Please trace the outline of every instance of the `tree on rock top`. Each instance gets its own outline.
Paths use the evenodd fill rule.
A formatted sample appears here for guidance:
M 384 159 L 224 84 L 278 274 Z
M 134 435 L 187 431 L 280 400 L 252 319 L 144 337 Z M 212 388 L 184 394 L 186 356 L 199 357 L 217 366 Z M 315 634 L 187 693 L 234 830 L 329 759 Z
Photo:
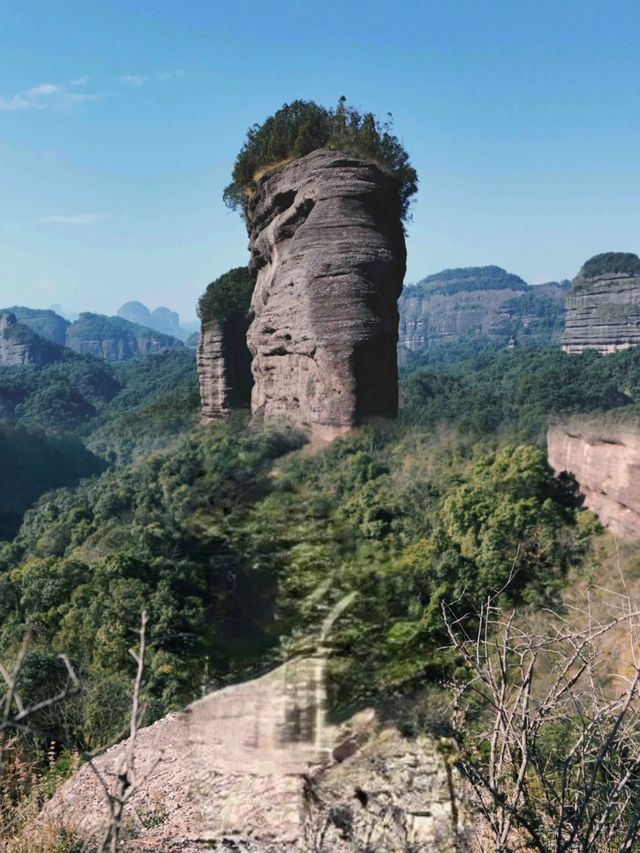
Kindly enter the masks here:
M 396 179 L 400 199 L 402 221 L 408 220 L 410 200 L 417 191 L 418 175 L 409 162 L 409 155 L 392 131 L 391 114 L 381 124 L 372 113 L 363 113 L 348 105 L 342 96 L 336 108 L 328 109 L 311 101 L 297 100 L 285 105 L 261 124 L 256 124 L 249 128 L 245 142 L 235 162 L 231 182 L 224 191 L 224 201 L 230 208 L 245 211 L 247 202 L 255 190 L 259 179 L 271 169 L 322 148 L 345 152 L 371 162 Z
M 198 303 L 198 313 L 203 325 L 214 320 L 221 322 L 234 318 L 245 318 L 249 310 L 254 285 L 254 281 L 247 267 L 238 267 L 230 270 L 209 284 Z
M 593 278 L 608 274 L 626 274 L 632 276 L 636 276 L 640 275 L 640 259 L 635 253 L 611 252 L 594 255 L 592 258 L 585 262 L 579 273 L 579 277 L 586 278 Z

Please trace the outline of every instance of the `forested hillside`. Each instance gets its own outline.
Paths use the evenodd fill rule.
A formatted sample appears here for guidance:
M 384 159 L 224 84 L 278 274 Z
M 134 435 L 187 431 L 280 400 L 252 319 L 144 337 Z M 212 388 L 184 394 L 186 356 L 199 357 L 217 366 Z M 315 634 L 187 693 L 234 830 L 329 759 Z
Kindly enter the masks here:
M 31 367 L 0 367 L 0 439 L 3 449 L 3 475 L 0 481 L 0 538 L 7 538 L 16 532 L 23 513 L 39 495 L 52 488 L 72 485 L 112 464 L 127 464 L 137 455 L 165 446 L 180 432 L 196 422 L 198 398 L 194 355 L 186 350 L 115 365 L 69 353 L 62 360 L 43 368 Z

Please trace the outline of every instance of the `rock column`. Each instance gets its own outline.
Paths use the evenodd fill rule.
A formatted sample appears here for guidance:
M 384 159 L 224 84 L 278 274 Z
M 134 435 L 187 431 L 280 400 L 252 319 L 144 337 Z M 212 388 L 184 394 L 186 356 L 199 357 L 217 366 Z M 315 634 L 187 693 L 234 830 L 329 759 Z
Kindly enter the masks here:
M 270 172 L 262 181 L 248 206 L 247 217 L 251 251 L 250 270 L 257 276 L 252 302 L 252 318 L 247 341 L 253 357 L 252 411 L 265 419 L 291 423 L 328 440 L 375 416 L 396 417 L 398 400 L 397 373 L 398 301 L 407 259 L 397 191 L 393 179 L 374 165 L 338 152 L 319 150 Z

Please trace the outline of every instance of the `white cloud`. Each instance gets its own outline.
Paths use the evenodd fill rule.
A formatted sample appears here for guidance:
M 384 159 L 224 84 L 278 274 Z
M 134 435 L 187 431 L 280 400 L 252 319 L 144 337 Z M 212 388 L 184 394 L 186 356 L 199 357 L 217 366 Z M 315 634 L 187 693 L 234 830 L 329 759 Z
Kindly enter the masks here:
M 126 75 L 122 75 L 118 78 L 120 82 L 138 88 L 144 86 L 148 83 L 156 83 L 178 78 L 183 76 L 183 72 L 179 69 L 175 70 L 162 72 L 140 73 Z
M 49 109 L 60 110 L 68 110 L 88 102 L 96 101 L 100 99 L 98 95 L 74 91 L 74 90 L 87 84 L 91 78 L 84 76 L 63 84 L 46 82 L 29 88 L 21 92 L 6 96 L 0 96 L 0 111 L 20 111 Z
M 84 213 L 83 214 L 63 215 L 54 215 L 44 218 L 41 222 L 45 223 L 73 225 L 88 225 L 106 221 L 111 218 L 109 213 Z

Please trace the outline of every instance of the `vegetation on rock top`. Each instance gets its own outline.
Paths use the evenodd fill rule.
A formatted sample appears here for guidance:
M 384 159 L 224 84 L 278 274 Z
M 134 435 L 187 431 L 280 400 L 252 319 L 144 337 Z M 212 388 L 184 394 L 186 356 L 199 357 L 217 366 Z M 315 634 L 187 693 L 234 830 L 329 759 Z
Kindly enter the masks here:
M 249 310 L 254 286 L 254 280 L 247 267 L 236 267 L 222 275 L 208 285 L 198 304 L 198 314 L 202 323 L 206 324 L 214 320 L 222 323 L 233 318 L 246 318 Z
M 507 271 L 495 264 L 481 267 L 470 267 L 446 269 L 438 273 L 428 276 L 406 289 L 411 296 L 417 290 L 420 294 L 429 295 L 452 295 L 460 292 L 486 290 L 499 290 L 506 289 L 520 291 L 527 289 L 529 285 L 520 277 Z
M 596 255 L 587 261 L 582 267 L 579 273 L 579 277 L 584 278 L 593 278 L 609 274 L 625 274 L 631 276 L 636 276 L 640 275 L 640 258 L 634 253 L 609 252 Z
M 301 157 L 322 148 L 344 152 L 374 163 L 396 179 L 398 190 L 402 220 L 408 219 L 410 199 L 417 191 L 417 174 L 409 161 L 409 155 L 392 131 L 391 116 L 381 124 L 372 113 L 363 113 L 346 104 L 346 99 L 341 97 L 337 107 L 328 109 L 311 101 L 297 100 L 285 105 L 261 124 L 255 124 L 248 130 L 246 140 L 235 162 L 231 182 L 224 191 L 224 200 L 229 207 L 246 211 L 247 200 L 256 188 L 258 178 L 275 165 Z

